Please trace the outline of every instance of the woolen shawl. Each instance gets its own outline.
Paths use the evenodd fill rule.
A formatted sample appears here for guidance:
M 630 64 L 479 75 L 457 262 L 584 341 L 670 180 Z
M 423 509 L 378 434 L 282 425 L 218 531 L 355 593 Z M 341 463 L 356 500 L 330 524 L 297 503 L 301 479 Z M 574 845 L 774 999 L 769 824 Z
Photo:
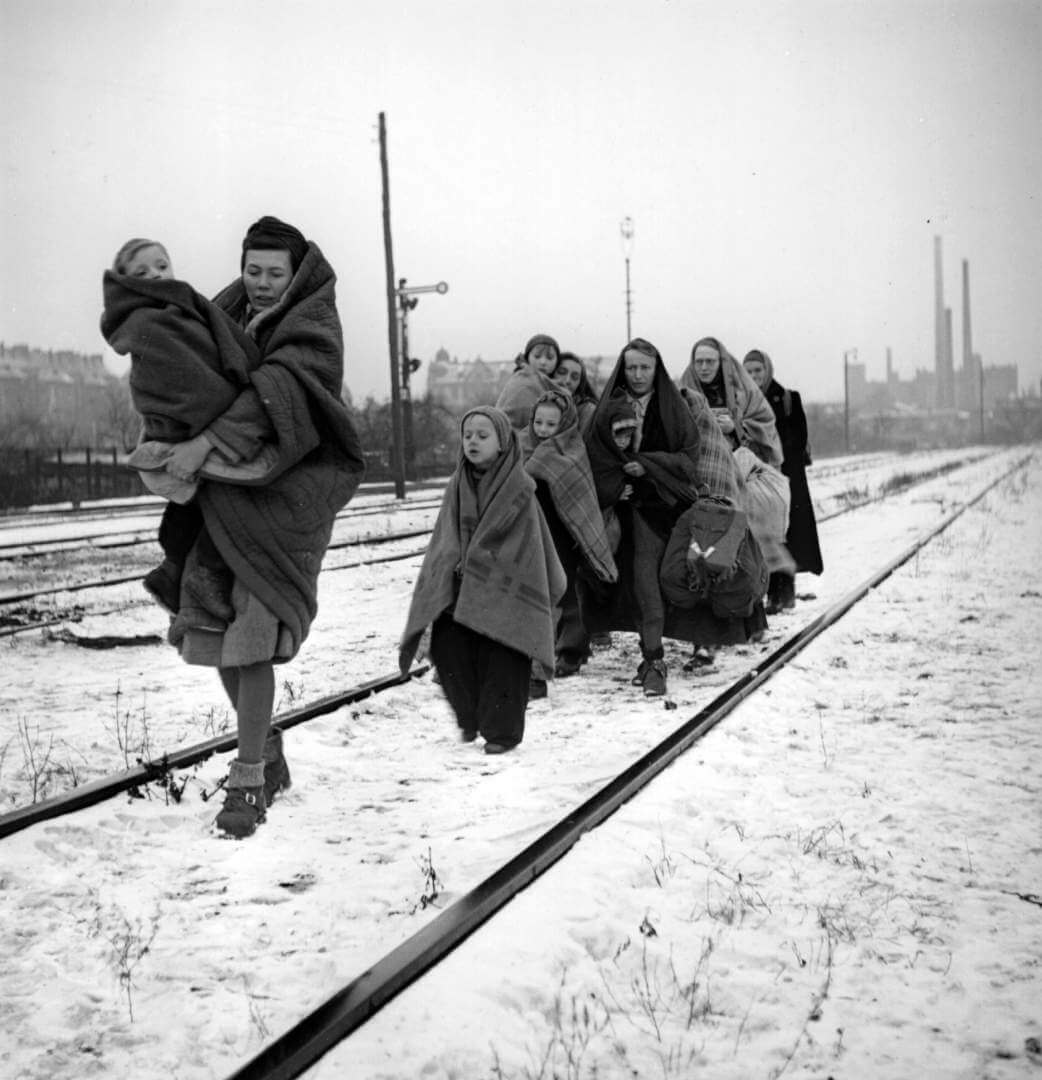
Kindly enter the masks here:
M 565 591 L 566 579 L 535 495 L 535 481 L 524 469 L 519 442 L 505 414 L 494 408 L 482 407 L 470 411 L 464 419 L 477 413 L 491 418 L 498 431 L 507 431 L 504 448 L 492 467 L 475 482 L 473 469 L 461 453 L 457 468 L 448 484 L 416 584 L 400 645 L 399 662 L 402 672 L 408 670 L 425 629 L 450 608 L 454 620 L 480 634 L 515 649 L 553 670 L 555 655 L 556 605 Z
M 615 582 L 619 576 L 606 534 L 584 441 L 579 429 L 577 411 L 571 396 L 561 388 L 544 394 L 535 402 L 533 417 L 520 439 L 527 472 L 536 479 L 546 483 L 557 514 L 577 544 L 583 556 L 599 579 L 606 582 Z M 542 440 L 537 439 L 533 427 L 535 410 L 544 402 L 556 405 L 563 416 L 556 434 Z
M 702 389 L 694 367 L 694 355 L 699 345 L 711 345 L 718 351 L 727 407 L 734 421 L 739 444 L 749 447 L 762 461 L 779 468 L 782 460 L 782 451 L 775 424 L 774 414 L 764 396 L 744 368 L 715 337 L 704 337 L 696 342 L 691 351 L 691 360 L 679 380 L 681 387 Z

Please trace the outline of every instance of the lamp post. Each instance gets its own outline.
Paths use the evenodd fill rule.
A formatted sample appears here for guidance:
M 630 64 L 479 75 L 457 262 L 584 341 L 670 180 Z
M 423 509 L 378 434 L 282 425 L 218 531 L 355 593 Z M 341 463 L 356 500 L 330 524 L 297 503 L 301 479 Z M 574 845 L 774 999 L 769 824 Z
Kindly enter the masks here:
M 404 460 L 406 471 L 411 474 L 415 472 L 415 451 L 411 404 L 410 375 L 420 367 L 421 361 L 410 357 L 408 339 L 408 313 L 416 307 L 419 302 L 418 294 L 434 292 L 443 295 L 448 292 L 448 284 L 443 281 L 433 285 L 407 287 L 405 278 L 400 278 L 396 291 L 399 313 L 400 359 L 400 398 L 402 413 Z
M 631 321 L 631 314 L 630 259 L 633 247 L 634 225 L 632 218 L 626 215 L 620 225 L 620 233 L 625 263 L 626 336 L 627 343 L 632 340 Z

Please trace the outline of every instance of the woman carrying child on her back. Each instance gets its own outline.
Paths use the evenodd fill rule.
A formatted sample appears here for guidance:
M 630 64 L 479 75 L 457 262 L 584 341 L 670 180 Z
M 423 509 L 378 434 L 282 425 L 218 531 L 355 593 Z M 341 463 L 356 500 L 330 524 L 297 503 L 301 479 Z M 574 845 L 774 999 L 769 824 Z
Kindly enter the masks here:
M 567 580 L 557 632 L 555 674 L 561 677 L 575 675 L 590 656 L 589 642 L 576 589 L 576 576 L 579 571 L 609 585 L 617 580 L 618 574 L 605 530 L 586 450 L 572 396 L 562 390 L 548 390 L 537 399 L 529 427 L 520 435 L 526 471 L 536 480 L 536 494 Z M 540 696 L 537 676 L 533 686 L 533 696 Z
M 461 449 L 458 467 L 449 482 L 416 584 L 400 648 L 399 667 L 407 672 L 426 628 L 431 627 L 430 654 L 465 743 L 483 735 L 487 754 L 503 754 L 523 741 L 532 661 L 553 668 L 556 606 L 565 589 L 566 579 L 535 495 L 535 483 L 524 468 L 520 445 L 507 415 L 497 408 L 482 406 L 467 411 L 460 424 Z

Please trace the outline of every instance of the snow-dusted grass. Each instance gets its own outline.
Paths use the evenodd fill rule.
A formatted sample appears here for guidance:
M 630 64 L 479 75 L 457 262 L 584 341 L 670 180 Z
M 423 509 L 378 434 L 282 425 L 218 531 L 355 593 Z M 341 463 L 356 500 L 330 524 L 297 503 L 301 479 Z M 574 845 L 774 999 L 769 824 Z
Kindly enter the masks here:
M 897 574 L 453 954 L 312 1070 L 314 1076 L 373 1078 L 748 1076 L 1026 1076 L 1036 1069 L 1028 1040 L 1038 1037 L 1040 909 L 1024 898 L 1040 891 L 1038 642 L 1042 613 L 1038 576 L 1042 470 L 1034 461 L 1027 479 L 1008 481 Z M 627 681 L 638 655 L 629 635 L 530 709 L 524 745 L 495 760 L 456 740 L 450 712 L 429 676 L 291 731 L 286 743 L 295 784 L 254 838 L 239 843 L 214 836 L 212 792 L 227 758 L 180 775 L 184 797 L 122 798 L 0 842 L 0 1076 L 221 1077 L 484 877 L 707 701 L 726 683 L 1015 460 L 1012 452 L 832 522 L 822 532 L 828 571 L 819 579 L 800 579 L 797 613 L 774 621 L 764 646 L 730 650 L 704 675 L 681 675 L 682 648 L 670 646 L 670 695 L 678 710 L 641 699 Z M 87 655 L 74 647 L 16 638 L 4 658 L 8 714 L 60 718 L 59 734 L 83 727 L 111 759 L 117 681 L 123 710 L 174 730 L 186 714 L 215 707 L 212 673 L 164 663 L 165 649 Z M 309 698 L 390 669 L 415 565 L 395 564 L 325 576 L 316 631 L 280 689 Z

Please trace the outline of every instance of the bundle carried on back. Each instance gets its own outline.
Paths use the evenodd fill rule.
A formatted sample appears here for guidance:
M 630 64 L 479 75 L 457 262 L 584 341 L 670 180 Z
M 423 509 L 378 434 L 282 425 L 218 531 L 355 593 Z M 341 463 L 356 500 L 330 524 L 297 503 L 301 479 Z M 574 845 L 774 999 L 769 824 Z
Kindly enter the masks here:
M 664 597 L 678 608 L 689 609 L 708 602 L 714 614 L 721 618 L 749 616 L 766 591 L 768 582 L 767 567 L 744 512 L 725 502 L 700 499 L 678 519 L 669 539 L 660 569 L 660 582 Z

